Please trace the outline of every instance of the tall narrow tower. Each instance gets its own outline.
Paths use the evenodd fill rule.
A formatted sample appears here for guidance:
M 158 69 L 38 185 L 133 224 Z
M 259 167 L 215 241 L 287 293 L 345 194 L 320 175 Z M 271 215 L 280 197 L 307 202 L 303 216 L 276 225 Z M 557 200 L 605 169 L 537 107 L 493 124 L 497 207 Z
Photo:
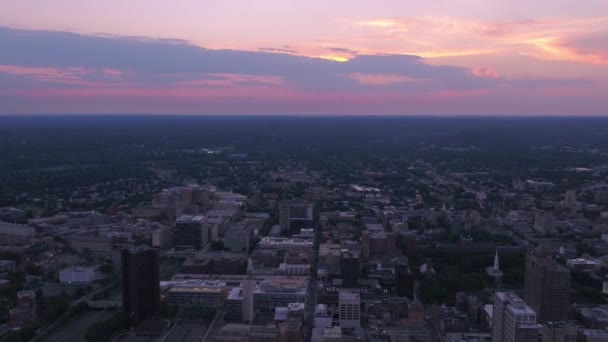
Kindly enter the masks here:
M 242 285 L 243 291 L 243 303 L 242 307 L 243 311 L 242 315 L 243 317 L 243 321 L 250 324 L 253 320 L 254 316 L 254 291 L 255 283 L 253 279 L 253 267 L 252 260 L 248 259 L 247 275 Z
M 499 267 L 499 259 L 498 250 L 496 250 L 496 252 L 494 260 L 494 264 L 486 269 L 486 273 L 491 276 L 495 279 L 496 289 L 497 292 L 500 291 L 500 287 L 503 274 Z

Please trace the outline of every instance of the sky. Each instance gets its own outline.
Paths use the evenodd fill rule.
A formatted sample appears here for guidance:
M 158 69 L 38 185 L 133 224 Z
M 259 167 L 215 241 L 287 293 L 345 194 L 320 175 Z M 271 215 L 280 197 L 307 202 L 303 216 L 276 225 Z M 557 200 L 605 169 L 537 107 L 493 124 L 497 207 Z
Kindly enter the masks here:
M 194 114 L 404 115 L 608 115 L 608 1 L 604 0 L 296 0 L 232 0 L 212 1 L 190 0 L 114 0 L 94 1 L 72 0 L 0 0 L 0 114 Z

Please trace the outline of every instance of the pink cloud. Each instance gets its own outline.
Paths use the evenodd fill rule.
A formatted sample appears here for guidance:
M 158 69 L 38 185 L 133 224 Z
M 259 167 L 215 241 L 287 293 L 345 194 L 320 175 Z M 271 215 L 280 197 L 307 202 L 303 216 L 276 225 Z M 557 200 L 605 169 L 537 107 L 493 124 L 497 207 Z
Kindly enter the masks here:
M 471 72 L 475 77 L 484 78 L 497 79 L 500 77 L 499 76 L 496 72 L 489 68 L 485 67 L 477 67 L 479 68 L 474 68 Z

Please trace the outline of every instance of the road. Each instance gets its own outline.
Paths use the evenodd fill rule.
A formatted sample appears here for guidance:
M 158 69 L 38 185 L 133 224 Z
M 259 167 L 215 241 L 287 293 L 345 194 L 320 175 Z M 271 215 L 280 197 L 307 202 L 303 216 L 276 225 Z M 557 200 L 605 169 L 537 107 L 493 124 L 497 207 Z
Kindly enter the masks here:
M 67 319 L 69 317 L 71 310 L 68 309 L 51 324 L 42 330 L 38 332 L 34 338 L 30 341 L 33 342 L 40 341 L 60 326 L 63 319 Z M 81 303 L 92 299 L 94 295 L 95 295 L 104 291 L 111 288 L 117 284 L 117 282 L 112 282 L 95 290 L 90 293 L 71 303 L 70 308 L 71 309 L 75 307 Z
M 222 309 L 218 311 L 216 315 L 210 324 L 204 336 L 201 340 L 202 342 L 211 341 L 215 333 L 223 326 L 224 322 L 224 318 L 226 314 L 226 309 L 222 308 Z
M 110 317 L 110 312 L 103 310 L 105 311 L 91 311 L 86 313 L 71 321 L 66 325 L 60 328 L 44 339 L 45 342 L 85 342 L 84 334 L 85 334 L 88 328 L 97 322 Z
M 305 327 L 303 331 L 303 341 L 310 341 L 312 337 L 312 332 L 314 321 L 314 312 L 317 301 L 317 281 L 318 259 L 319 242 L 321 237 L 321 228 L 317 227 L 315 230 L 315 238 L 313 244 L 313 255 L 311 263 L 310 274 L 307 295 L 304 321 Z

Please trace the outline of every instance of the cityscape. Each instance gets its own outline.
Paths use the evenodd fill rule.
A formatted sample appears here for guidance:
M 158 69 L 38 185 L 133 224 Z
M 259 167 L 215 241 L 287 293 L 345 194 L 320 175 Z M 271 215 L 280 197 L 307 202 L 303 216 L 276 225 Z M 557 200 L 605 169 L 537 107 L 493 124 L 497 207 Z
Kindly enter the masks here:
M 1 118 L 3 162 L 0 235 L 3 339 L 9 341 L 569 341 L 605 341 L 608 337 L 608 182 L 607 119 L 524 118 L 516 119 L 379 118 L 147 117 L 114 117 L 38 117 L 35 125 L 26 118 Z M 56 125 L 58 130 L 41 132 L 38 125 Z M 151 133 L 164 130 L 162 144 Z M 218 140 L 234 145 L 201 145 Z M 125 129 L 120 132 L 111 131 L 119 122 Z M 510 145 L 500 142 L 504 137 L 516 142 Z M 70 144 L 76 135 L 80 145 Z M 214 134 L 200 136 L 205 129 Z
M 271 0 L 173 1 L 151 0 L 12 0 L 0 4 L 0 342 L 608 342 L 608 0 L 536 0 Z

